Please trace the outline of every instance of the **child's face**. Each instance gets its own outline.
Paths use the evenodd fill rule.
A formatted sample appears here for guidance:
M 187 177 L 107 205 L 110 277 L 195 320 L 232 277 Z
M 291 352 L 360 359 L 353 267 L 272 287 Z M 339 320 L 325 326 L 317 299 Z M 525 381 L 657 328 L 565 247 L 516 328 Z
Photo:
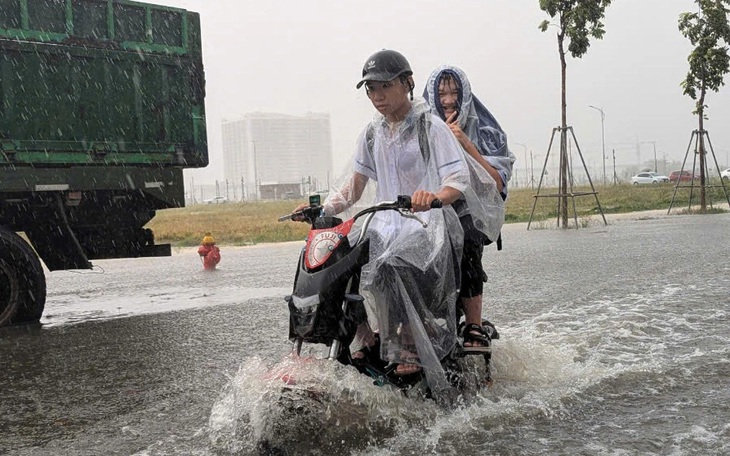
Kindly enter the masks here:
M 457 113 L 459 90 L 459 88 L 456 82 L 453 78 L 449 78 L 443 77 L 439 83 L 438 96 L 445 115 L 445 120 L 449 118 L 452 114 Z
M 410 108 L 407 95 L 409 90 L 408 86 L 398 78 L 390 81 L 367 81 L 366 86 L 367 94 L 374 107 L 389 120 L 398 120 L 404 116 Z

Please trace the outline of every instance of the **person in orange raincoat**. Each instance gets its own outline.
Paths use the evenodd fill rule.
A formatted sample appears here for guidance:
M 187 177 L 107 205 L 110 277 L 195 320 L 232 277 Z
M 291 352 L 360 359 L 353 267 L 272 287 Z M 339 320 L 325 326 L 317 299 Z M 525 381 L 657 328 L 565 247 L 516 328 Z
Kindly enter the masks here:
M 211 234 L 212 233 L 206 233 L 202 240 L 201 245 L 198 250 L 198 253 L 202 259 L 204 268 L 206 270 L 215 270 L 217 265 L 220 261 L 221 258 L 220 253 L 220 249 L 215 245 L 215 241 Z

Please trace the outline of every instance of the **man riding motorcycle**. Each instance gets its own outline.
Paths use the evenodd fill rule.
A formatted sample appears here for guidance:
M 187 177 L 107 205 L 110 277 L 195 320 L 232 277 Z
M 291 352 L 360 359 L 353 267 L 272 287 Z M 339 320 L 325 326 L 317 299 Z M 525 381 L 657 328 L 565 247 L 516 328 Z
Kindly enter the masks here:
M 421 98 L 413 102 L 414 84 L 410 65 L 402 54 L 391 50 L 382 50 L 369 57 L 365 62 L 357 89 L 364 85 L 368 96 L 378 113 L 361 134 L 350 172 L 337 183 L 323 204 L 326 216 L 346 211 L 374 188 L 374 201 L 395 200 L 398 195 L 412 195 L 412 208 L 427 225 L 387 211 L 375 214 L 368 232 L 370 240 L 370 262 L 363 268 L 362 289 L 367 299 L 369 330 L 378 335 L 380 358 L 398 365 L 394 373 L 405 376 L 423 372 L 433 395 L 437 397 L 451 389 L 441 363 L 456 344 L 456 306 L 459 284 L 458 271 L 463 240 L 463 232 L 456 213 L 448 205 L 459 199 L 467 200 L 477 227 L 495 238 L 501 228 L 501 213 L 495 215 L 495 208 L 502 209 L 501 199 L 493 179 L 469 162 L 454 136 L 443 121 L 429 112 L 429 108 Z M 435 199 L 441 200 L 445 208 L 428 210 Z

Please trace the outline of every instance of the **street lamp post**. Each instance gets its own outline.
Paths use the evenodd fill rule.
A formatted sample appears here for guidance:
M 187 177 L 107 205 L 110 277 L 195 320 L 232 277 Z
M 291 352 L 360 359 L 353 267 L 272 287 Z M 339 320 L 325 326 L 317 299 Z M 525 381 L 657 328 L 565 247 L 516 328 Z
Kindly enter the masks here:
M 606 168 L 605 141 L 604 126 L 605 114 L 602 108 L 597 107 L 590 105 L 588 107 L 595 109 L 600 112 L 601 118 L 601 122 L 602 144 L 602 150 L 603 172 L 603 184 L 606 185 Z

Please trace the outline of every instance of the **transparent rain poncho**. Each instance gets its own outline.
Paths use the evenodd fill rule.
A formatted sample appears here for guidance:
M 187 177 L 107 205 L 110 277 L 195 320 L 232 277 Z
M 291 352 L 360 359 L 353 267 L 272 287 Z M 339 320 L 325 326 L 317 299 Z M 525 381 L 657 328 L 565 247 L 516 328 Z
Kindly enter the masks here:
M 502 194 L 506 195 L 506 186 L 511 177 L 513 165 L 516 159 L 514 155 L 508 148 L 506 134 L 492 114 L 486 107 L 472 92 L 470 83 L 464 71 L 458 67 L 450 65 L 444 65 L 435 69 L 428 78 L 423 96 L 431 107 L 433 112 L 441 118 L 444 118 L 444 111 L 438 96 L 440 80 L 444 74 L 448 74 L 457 82 L 460 92 L 457 121 L 462 130 L 472 143 L 474 143 L 487 162 L 497 170 L 501 176 L 505 187 Z
M 428 225 L 424 228 L 417 220 L 404 218 L 394 211 L 384 211 L 376 213 L 369 227 L 370 261 L 363 269 L 362 290 L 366 298 L 371 329 L 379 333 L 381 342 L 381 358 L 396 363 L 415 361 L 424 368 L 429 386 L 435 395 L 445 395 L 450 388 L 440 362 L 454 346 L 456 339 L 456 306 L 460 278 L 459 267 L 463 242 L 463 232 L 457 215 L 450 206 L 416 214 Z M 494 181 L 475 161 L 470 165 L 463 150 L 445 123 L 432 114 L 424 100 L 418 99 L 405 119 L 394 125 L 388 124 L 382 115 L 377 115 L 359 138 L 357 151 L 346 174 L 335 182 L 324 204 L 326 214 L 346 212 L 349 217 L 357 210 L 382 201 L 395 201 L 398 195 L 411 195 L 418 189 L 436 192 L 445 185 L 460 190 L 472 210 L 476 226 L 490 236 L 497 236 L 503 219 L 503 203 Z M 427 157 L 419 143 L 418 118 L 424 119 L 428 138 Z M 365 189 L 358 200 L 353 190 L 365 181 Z

